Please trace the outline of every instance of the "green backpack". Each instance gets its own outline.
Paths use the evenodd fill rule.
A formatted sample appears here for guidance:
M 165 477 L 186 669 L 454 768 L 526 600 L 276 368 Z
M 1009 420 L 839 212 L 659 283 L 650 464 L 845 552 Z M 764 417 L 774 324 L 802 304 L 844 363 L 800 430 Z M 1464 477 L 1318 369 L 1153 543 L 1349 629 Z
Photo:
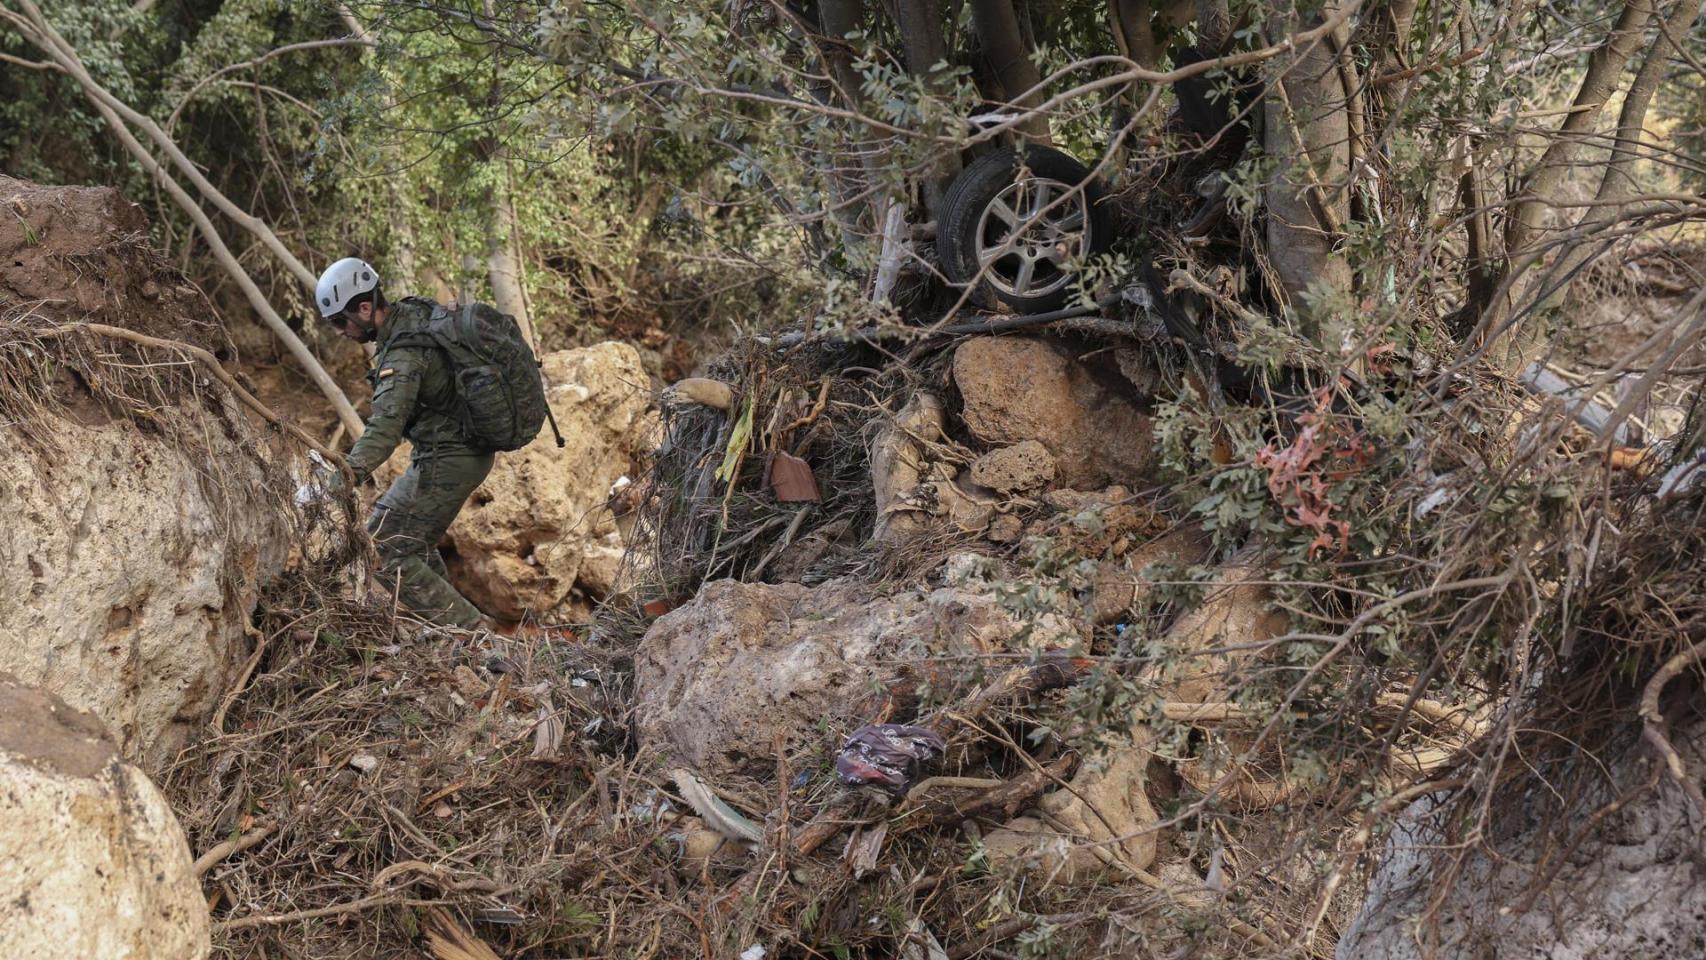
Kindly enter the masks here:
M 449 362 L 456 390 L 457 414 L 470 444 L 494 451 L 511 451 L 523 448 L 535 438 L 548 418 L 556 434 L 554 418 L 549 410 L 539 363 L 514 318 L 484 304 L 474 303 L 456 312 L 435 303 L 430 319 L 395 339 L 426 339 L 442 350 Z M 556 444 L 562 448 L 565 440 L 557 433 Z

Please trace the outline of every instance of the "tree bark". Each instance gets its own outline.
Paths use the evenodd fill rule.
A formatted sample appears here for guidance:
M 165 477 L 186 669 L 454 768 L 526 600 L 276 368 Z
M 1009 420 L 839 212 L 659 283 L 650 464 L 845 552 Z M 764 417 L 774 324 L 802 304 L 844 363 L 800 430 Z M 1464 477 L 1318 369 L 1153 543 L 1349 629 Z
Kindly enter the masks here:
M 1032 108 L 1040 101 L 1036 95 L 1023 96 L 1040 84 L 1040 74 L 1030 59 L 1011 0 L 971 0 L 973 25 L 983 52 L 988 59 L 1002 88 L 1001 99 L 1013 107 Z M 1045 143 L 1049 141 L 1048 117 L 1039 115 L 1028 118 L 1014 127 L 1033 141 Z
M 1195 0 L 1197 21 L 1198 49 L 1206 56 L 1215 56 L 1223 50 L 1231 35 L 1231 16 L 1227 0 Z
M 1545 278 L 1531 271 L 1545 251 L 1541 239 L 1543 218 L 1556 201 L 1573 164 L 1631 57 L 1645 39 L 1645 28 L 1654 11 L 1656 0 L 1628 0 L 1606 39 L 1593 53 L 1569 113 L 1555 132 L 1544 154 L 1525 179 L 1511 210 L 1505 230 L 1506 263 L 1499 289 L 1483 313 L 1475 330 L 1490 340 L 1511 333 L 1501 359 L 1505 368 L 1512 371 L 1523 369 L 1544 347 L 1546 340 L 1542 325 L 1529 318 L 1517 323 L 1519 305 L 1532 311 L 1532 300 Z
M 1526 179 L 1506 229 L 1506 247 L 1513 258 L 1527 251 L 1540 231 L 1542 217 L 1556 199 L 1558 191 L 1605 104 L 1617 88 L 1622 71 L 1635 51 L 1644 42 L 1644 29 L 1654 10 L 1656 0 L 1628 0 L 1605 42 L 1593 53 L 1570 112 L 1559 126 L 1543 156 Z
M 1391 0 L 1381 12 L 1379 53 L 1375 75 L 1380 76 L 1395 74 L 1409 67 L 1407 51 L 1418 0 Z M 1390 93 L 1396 99 L 1402 99 L 1405 87 L 1401 85 Z
M 494 304 L 499 311 L 513 316 L 530 345 L 537 351 L 538 341 L 532 322 L 523 283 L 517 223 L 509 190 L 494 188 L 487 230 L 487 258 L 488 278 L 493 292 Z
M 1590 207 L 1577 226 L 1583 238 L 1563 253 L 1548 274 L 1558 285 L 1546 299 L 1547 306 L 1560 302 L 1568 289 L 1570 277 L 1604 247 L 1593 239 L 1593 234 L 1618 222 L 1623 212 L 1616 202 L 1635 195 L 1634 166 L 1640 155 L 1639 148 L 1648 111 L 1655 93 L 1664 79 L 1665 68 L 1675 38 L 1685 36 L 1702 9 L 1702 0 L 1679 0 L 1670 13 L 1661 20 L 1655 40 L 1625 97 L 1619 116 L 1615 144 L 1603 170 L 1595 196 L 1596 206 Z
M 1151 21 L 1153 11 L 1150 0 L 1110 0 L 1109 9 L 1114 29 L 1114 37 L 1123 55 L 1146 69 L 1156 69 L 1159 63 Z
M 406 208 L 394 178 L 387 178 L 387 191 L 390 207 L 389 219 L 394 267 L 390 272 L 397 281 L 396 290 L 414 290 L 419 280 L 419 267 L 416 255 L 416 242 L 413 227 L 409 219 Z
M 861 80 L 853 65 L 853 58 L 845 40 L 847 34 L 859 29 L 864 17 L 864 0 L 823 0 L 819 7 L 820 25 L 826 42 L 819 44 L 823 59 L 832 80 L 841 92 L 844 105 L 856 110 L 861 103 Z
M 861 80 L 853 65 L 853 58 L 845 40 L 846 35 L 862 26 L 865 10 L 863 0 L 823 0 L 819 7 L 820 36 L 815 43 L 832 85 L 847 108 L 858 111 L 862 105 Z M 841 235 L 844 256 L 852 261 L 866 244 L 861 224 L 869 223 L 873 233 L 880 229 L 879 214 L 868 201 L 852 199 L 860 193 L 856 182 L 835 165 L 833 158 L 826 158 L 824 171 L 834 209 L 831 213 Z M 856 138 L 848 144 L 862 157 L 868 157 L 868 151 L 862 150 Z
M 1276 164 L 1265 190 L 1267 217 L 1267 255 L 1277 274 L 1284 299 L 1295 310 L 1301 307 L 1304 291 L 1312 286 L 1329 293 L 1350 294 L 1352 277 L 1348 260 L 1334 249 L 1348 216 L 1349 140 L 1348 101 L 1336 55 L 1323 39 L 1300 48 L 1296 58 L 1275 80 L 1264 104 L 1264 149 Z M 1277 39 L 1299 33 L 1300 22 L 1294 6 L 1286 4 L 1269 21 L 1270 34 Z M 1303 332 L 1334 354 L 1341 345 L 1307 319 Z
M 943 31 L 943 17 L 939 0 L 910 0 L 896 4 L 896 21 L 902 39 L 903 51 L 909 73 L 920 79 L 932 94 L 944 93 L 932 72 L 934 66 L 948 60 L 948 53 Z M 959 155 L 952 150 L 942 150 L 921 185 L 928 216 L 936 220 L 941 214 L 947 183 L 962 170 Z

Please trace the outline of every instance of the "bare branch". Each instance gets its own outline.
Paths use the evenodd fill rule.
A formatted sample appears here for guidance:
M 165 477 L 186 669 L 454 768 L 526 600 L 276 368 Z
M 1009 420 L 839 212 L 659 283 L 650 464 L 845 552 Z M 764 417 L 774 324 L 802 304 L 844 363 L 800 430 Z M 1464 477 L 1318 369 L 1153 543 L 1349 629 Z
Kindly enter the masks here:
M 136 161 L 171 195 L 176 203 L 191 219 L 217 260 L 238 285 L 249 302 L 335 409 L 352 436 L 360 436 L 363 422 L 341 389 L 273 307 L 232 253 L 206 214 L 184 188 L 168 175 L 157 159 L 140 143 L 105 99 L 91 96 L 92 102 L 115 136 Z M 49 37 L 40 32 L 37 24 L 1 7 L 0 17 L 12 23 L 28 39 L 50 55 L 89 91 L 94 82 L 74 58 L 63 53 Z M 22 0 L 38 18 L 40 13 L 29 0 Z

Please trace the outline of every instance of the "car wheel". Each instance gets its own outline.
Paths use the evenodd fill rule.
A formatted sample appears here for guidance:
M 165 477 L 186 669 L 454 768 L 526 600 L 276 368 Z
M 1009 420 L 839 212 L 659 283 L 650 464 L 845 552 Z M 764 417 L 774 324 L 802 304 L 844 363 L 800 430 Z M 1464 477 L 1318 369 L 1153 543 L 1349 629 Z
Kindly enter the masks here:
M 1060 308 L 1073 294 L 1073 264 L 1106 250 L 1112 236 L 1103 191 L 1084 166 L 1069 155 L 1047 147 L 1031 146 L 1022 153 L 1008 148 L 982 156 L 966 168 L 950 187 L 937 233 L 938 256 L 946 276 L 957 285 L 979 280 L 980 286 L 1014 308 L 1030 313 Z

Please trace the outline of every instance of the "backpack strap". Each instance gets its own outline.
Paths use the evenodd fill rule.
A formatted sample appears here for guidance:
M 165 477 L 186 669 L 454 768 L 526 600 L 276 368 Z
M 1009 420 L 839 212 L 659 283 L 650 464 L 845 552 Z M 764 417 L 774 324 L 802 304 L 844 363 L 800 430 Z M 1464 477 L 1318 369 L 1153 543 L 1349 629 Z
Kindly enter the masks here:
M 482 341 L 479 330 L 473 319 L 474 301 L 464 304 L 459 320 L 454 324 L 454 334 L 458 343 L 467 348 L 479 354 Z
M 431 347 L 437 350 L 449 366 L 454 381 L 456 365 L 450 351 L 451 347 L 459 346 L 467 340 L 455 318 L 445 306 L 432 301 L 431 312 L 425 321 L 398 330 L 389 335 L 376 353 L 376 360 L 382 359 L 385 351 L 399 345 Z M 468 413 L 453 382 L 452 393 L 448 406 L 434 405 L 419 400 L 420 408 L 449 416 L 460 424 L 465 435 L 471 435 Z M 468 322 L 471 318 L 471 307 L 463 311 L 462 322 Z

